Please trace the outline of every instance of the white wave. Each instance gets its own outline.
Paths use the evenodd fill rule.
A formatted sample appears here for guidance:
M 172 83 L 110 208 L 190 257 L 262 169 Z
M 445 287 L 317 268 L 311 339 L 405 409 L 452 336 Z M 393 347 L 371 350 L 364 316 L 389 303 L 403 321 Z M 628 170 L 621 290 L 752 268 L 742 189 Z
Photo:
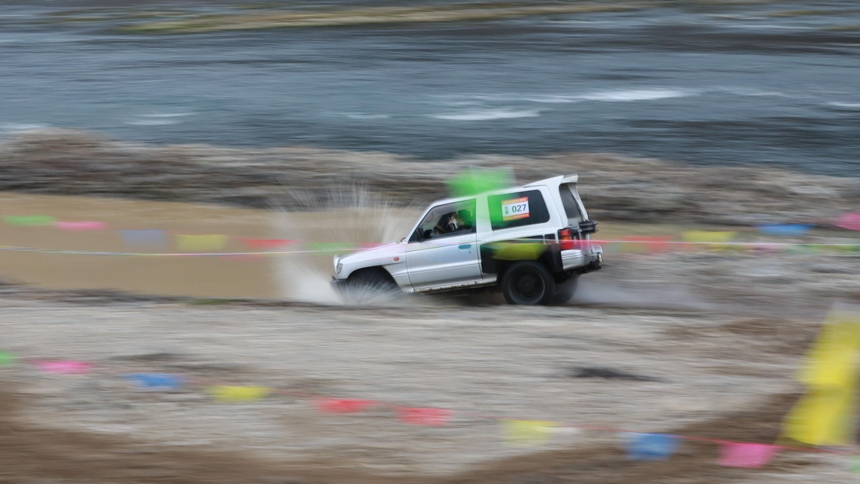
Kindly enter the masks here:
M 538 103 L 557 104 L 572 103 L 579 102 L 583 100 L 582 98 L 577 96 L 557 95 L 543 95 L 541 96 L 535 96 L 525 97 L 521 100 L 525 101 Z
M 753 29 L 760 30 L 764 29 L 779 30 L 811 30 L 813 27 L 802 26 L 798 25 L 785 25 L 773 24 L 751 23 L 747 24 L 739 23 L 726 24 L 732 28 L 741 29 Z
M 844 108 L 856 109 L 860 109 L 860 103 L 840 102 L 828 102 L 827 104 L 837 107 Z
M 376 114 L 354 113 L 340 113 L 341 115 L 351 119 L 365 120 L 376 119 L 387 119 L 391 117 L 390 115 L 382 114 Z
M 577 103 L 585 101 L 612 102 L 626 102 L 647 101 L 694 96 L 701 93 L 696 90 L 660 88 L 650 89 L 626 89 L 593 91 L 580 94 L 544 94 L 522 93 L 494 94 L 475 94 L 466 96 L 468 100 L 456 99 L 449 99 L 439 103 L 450 106 L 460 106 L 477 104 L 475 102 L 504 103 L 529 102 L 543 104 L 562 104 Z M 457 113 L 432 116 L 441 119 L 471 120 L 474 114 L 477 120 L 513 117 L 533 117 L 539 115 L 539 111 L 530 110 L 522 111 L 485 110 L 465 114 Z M 512 113 L 512 115 L 498 114 L 496 113 Z M 771 95 L 762 93 L 756 95 Z
M 38 124 L 16 123 L 6 123 L 4 124 L 0 124 L 0 130 L 9 131 L 22 131 L 42 129 L 49 127 L 46 125 Z
M 514 101 L 518 101 L 522 100 L 522 94 L 497 94 L 493 95 L 485 94 L 479 95 L 472 95 L 468 98 L 480 101 L 509 102 Z
M 510 110 L 497 110 L 485 110 L 433 115 L 431 117 L 438 119 L 460 121 L 475 121 L 535 117 L 540 116 L 540 111 L 536 110 L 520 110 L 516 111 Z
M 196 113 L 190 112 L 181 112 L 177 113 L 161 113 L 143 114 L 139 117 L 156 118 L 169 118 L 178 117 L 191 116 Z
M 675 98 L 687 97 L 697 95 L 697 93 L 693 91 L 677 89 L 643 89 L 635 90 L 599 91 L 588 94 L 577 96 L 578 99 L 590 101 L 613 102 L 625 102 L 648 101 Z
M 585 101 L 616 102 L 624 102 L 647 101 L 691 96 L 699 94 L 697 91 L 678 89 L 631 89 L 607 91 L 595 91 L 582 94 L 537 94 L 477 95 L 471 96 L 471 98 L 484 101 L 511 102 L 528 102 L 548 104 L 554 104 L 575 103 Z
M 765 97 L 763 96 L 784 97 L 790 97 L 789 95 L 775 91 L 764 91 L 752 88 L 740 87 L 722 87 L 715 90 L 742 96 Z
M 479 101 L 502 102 L 525 102 L 548 103 L 569 103 L 582 101 L 580 97 L 570 95 L 536 94 L 507 94 L 503 95 L 474 95 L 469 98 Z M 445 103 L 453 106 L 460 105 L 477 104 L 473 101 L 462 101 L 458 103 Z
M 170 125 L 179 124 L 180 121 L 169 119 L 142 119 L 138 120 L 126 121 L 126 124 L 140 126 L 151 126 Z

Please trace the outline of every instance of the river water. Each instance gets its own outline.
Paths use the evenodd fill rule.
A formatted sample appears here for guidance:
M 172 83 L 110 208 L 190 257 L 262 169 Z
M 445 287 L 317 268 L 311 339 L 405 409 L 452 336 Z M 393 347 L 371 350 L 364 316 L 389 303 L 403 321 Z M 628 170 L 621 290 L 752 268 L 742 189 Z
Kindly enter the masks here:
M 331 28 L 303 28 L 174 35 L 133 35 L 113 30 L 122 20 L 64 21 L 64 10 L 52 3 L 0 4 L 0 132 L 7 134 L 38 127 L 84 128 L 120 139 L 162 143 L 202 143 L 250 147 L 296 145 L 400 153 L 430 160 L 481 154 L 533 155 L 569 151 L 612 152 L 702 164 L 772 164 L 809 172 L 860 176 L 860 7 L 852 0 L 690 10 L 665 8 L 611 13 L 572 14 L 467 23 L 392 24 Z

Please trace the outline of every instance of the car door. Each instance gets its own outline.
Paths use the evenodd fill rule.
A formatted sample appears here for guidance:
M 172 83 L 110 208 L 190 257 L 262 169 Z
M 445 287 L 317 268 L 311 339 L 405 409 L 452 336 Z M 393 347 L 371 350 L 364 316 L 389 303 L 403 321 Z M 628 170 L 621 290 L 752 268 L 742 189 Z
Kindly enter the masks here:
M 406 261 L 410 282 L 415 290 L 418 290 L 478 282 L 482 279 L 475 226 L 475 198 L 432 207 L 417 228 L 407 247 Z M 456 218 L 455 222 L 447 223 Z

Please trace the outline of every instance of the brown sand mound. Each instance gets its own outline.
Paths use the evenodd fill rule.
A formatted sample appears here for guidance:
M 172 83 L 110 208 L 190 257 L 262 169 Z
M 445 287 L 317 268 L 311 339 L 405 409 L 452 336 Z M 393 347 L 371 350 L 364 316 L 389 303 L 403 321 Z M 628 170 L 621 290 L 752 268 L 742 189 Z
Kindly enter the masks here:
M 469 166 L 511 167 L 521 183 L 572 172 L 581 172 L 581 188 L 596 220 L 729 223 L 815 222 L 832 220 L 843 212 L 855 210 L 860 187 L 856 179 L 808 175 L 770 168 L 713 167 L 697 168 L 665 161 L 624 157 L 619 155 L 570 153 L 536 158 L 505 156 L 483 156 L 451 161 L 420 161 L 391 154 L 341 151 L 296 147 L 261 149 L 236 149 L 203 145 L 150 145 L 111 141 L 87 132 L 51 129 L 27 132 L 0 142 L 0 190 L 138 198 L 153 200 L 208 202 L 268 208 L 273 202 L 295 207 L 295 200 L 283 196 L 287 188 L 298 187 L 324 195 L 340 184 L 363 184 L 402 205 L 442 197 L 446 192 L 445 181 L 462 168 Z

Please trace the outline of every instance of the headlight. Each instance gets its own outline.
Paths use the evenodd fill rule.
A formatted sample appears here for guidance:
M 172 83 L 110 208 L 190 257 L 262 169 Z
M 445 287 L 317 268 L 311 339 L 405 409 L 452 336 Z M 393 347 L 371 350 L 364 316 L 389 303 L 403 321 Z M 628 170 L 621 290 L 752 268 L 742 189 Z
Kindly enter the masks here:
M 340 262 L 338 262 L 336 266 L 336 274 L 340 274 L 342 270 L 343 266 L 344 265 Z

